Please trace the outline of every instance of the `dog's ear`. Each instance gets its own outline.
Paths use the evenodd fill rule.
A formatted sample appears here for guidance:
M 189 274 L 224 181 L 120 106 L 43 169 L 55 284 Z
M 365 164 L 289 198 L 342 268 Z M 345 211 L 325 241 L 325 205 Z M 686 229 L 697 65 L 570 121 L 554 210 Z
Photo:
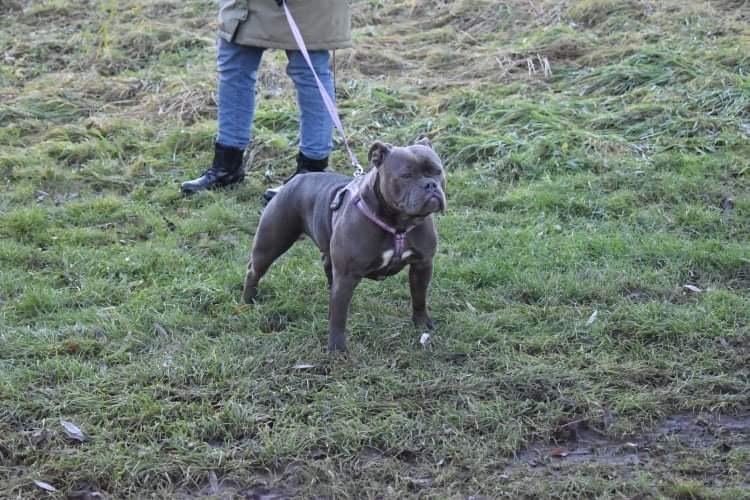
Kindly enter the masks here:
M 389 144 L 376 141 L 371 147 L 368 154 L 368 161 L 370 165 L 377 168 L 381 166 L 390 152 L 393 146 Z
M 431 149 L 433 148 L 431 141 L 427 137 L 423 137 L 419 140 L 418 140 L 416 144 L 422 145 L 427 147 Z

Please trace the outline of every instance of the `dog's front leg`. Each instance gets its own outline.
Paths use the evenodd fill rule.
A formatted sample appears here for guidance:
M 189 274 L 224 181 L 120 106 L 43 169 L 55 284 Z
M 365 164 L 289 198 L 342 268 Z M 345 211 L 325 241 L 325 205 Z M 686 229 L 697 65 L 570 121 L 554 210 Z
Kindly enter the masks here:
M 424 327 L 430 330 L 434 329 L 434 321 L 429 317 L 426 303 L 428 290 L 432 275 L 432 260 L 410 264 L 409 277 L 410 289 L 413 313 L 412 319 L 416 327 Z
M 334 267 L 332 284 L 330 292 L 329 315 L 329 333 L 328 348 L 329 352 L 344 352 L 347 350 L 346 345 L 346 324 L 348 313 L 354 290 L 362 278 L 349 275 L 338 274 Z

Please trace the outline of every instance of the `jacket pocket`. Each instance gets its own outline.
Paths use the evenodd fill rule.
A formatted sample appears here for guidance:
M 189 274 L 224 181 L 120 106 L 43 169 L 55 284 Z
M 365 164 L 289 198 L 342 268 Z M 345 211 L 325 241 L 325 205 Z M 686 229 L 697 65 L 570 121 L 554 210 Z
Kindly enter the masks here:
M 227 41 L 233 41 L 240 23 L 247 19 L 249 9 L 248 4 L 249 0 L 220 0 L 219 5 L 219 35 Z

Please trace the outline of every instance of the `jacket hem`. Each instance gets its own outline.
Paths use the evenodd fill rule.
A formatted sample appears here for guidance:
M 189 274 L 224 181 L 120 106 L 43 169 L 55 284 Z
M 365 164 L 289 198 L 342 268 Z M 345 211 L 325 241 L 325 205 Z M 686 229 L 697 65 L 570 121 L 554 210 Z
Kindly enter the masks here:
M 299 49 L 295 42 L 287 43 L 283 42 L 251 37 L 242 37 L 241 41 L 235 38 L 234 34 L 230 34 L 220 30 L 219 35 L 227 41 L 232 42 L 238 45 L 259 47 L 271 49 L 292 50 L 297 50 Z M 332 40 L 330 41 L 322 41 L 315 43 L 306 44 L 307 50 L 334 50 L 350 48 L 353 46 L 351 40 Z

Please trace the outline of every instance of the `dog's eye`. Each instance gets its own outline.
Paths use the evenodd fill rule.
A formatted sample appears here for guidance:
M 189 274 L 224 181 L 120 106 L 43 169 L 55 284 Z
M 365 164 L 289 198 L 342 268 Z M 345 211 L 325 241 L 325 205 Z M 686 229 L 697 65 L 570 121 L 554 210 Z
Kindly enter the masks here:
M 432 165 L 426 165 L 423 169 L 425 175 L 428 176 L 432 177 L 436 177 L 441 175 L 441 169 L 436 167 Z

